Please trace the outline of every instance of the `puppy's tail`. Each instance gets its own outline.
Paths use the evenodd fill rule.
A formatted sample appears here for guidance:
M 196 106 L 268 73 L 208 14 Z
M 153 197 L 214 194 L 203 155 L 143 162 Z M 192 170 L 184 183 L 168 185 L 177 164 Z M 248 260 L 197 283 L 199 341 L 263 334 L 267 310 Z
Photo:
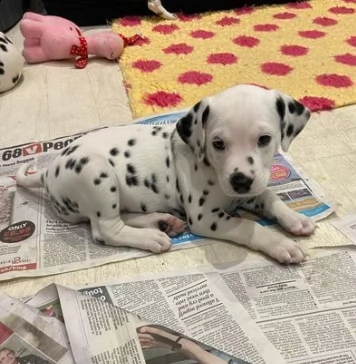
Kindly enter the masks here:
M 42 172 L 38 172 L 34 174 L 29 175 L 25 175 L 30 166 L 30 164 L 24 164 L 19 168 L 17 172 L 16 177 L 17 184 L 27 188 L 43 187 L 43 181 Z

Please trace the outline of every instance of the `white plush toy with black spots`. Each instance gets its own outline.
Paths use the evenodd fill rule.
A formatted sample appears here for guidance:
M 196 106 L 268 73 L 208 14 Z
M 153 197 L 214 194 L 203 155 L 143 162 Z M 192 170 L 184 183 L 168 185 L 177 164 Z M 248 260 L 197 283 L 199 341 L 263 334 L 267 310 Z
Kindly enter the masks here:
M 175 124 L 163 126 L 141 125 L 137 124 L 108 128 L 90 133 L 76 140 L 46 170 L 27 176 L 28 165 L 21 166 L 17 174 L 18 184 L 27 187 L 45 187 L 55 209 L 60 217 L 72 223 L 90 219 L 93 237 L 96 242 L 113 246 L 126 246 L 148 250 L 157 253 L 170 249 L 171 243 L 169 237 L 182 232 L 186 225 L 179 217 L 185 216 L 191 231 L 197 235 L 234 242 L 265 253 L 282 263 L 299 263 L 305 259 L 305 253 L 298 243 L 253 221 L 232 217 L 226 212 L 237 205 L 276 220 L 285 230 L 296 235 L 311 235 L 316 228 L 311 219 L 290 209 L 268 188 L 271 162 L 280 144 L 286 152 L 291 142 L 302 130 L 310 118 L 310 111 L 287 95 L 275 90 L 267 90 L 253 85 L 237 85 L 214 96 L 205 98 L 195 106 Z
M 0 93 L 7 91 L 11 89 L 17 84 L 20 79 L 23 70 L 24 60 L 19 50 L 16 48 L 12 42 L 4 33 L 0 32 Z

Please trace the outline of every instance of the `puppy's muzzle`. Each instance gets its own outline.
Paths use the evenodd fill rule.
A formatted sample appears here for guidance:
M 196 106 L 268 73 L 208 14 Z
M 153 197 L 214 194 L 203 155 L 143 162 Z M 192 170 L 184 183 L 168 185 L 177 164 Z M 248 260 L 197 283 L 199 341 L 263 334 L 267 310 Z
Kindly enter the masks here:
M 238 193 L 246 193 L 250 191 L 251 186 L 253 182 L 253 179 L 240 172 L 236 172 L 230 175 L 230 183 L 234 191 Z

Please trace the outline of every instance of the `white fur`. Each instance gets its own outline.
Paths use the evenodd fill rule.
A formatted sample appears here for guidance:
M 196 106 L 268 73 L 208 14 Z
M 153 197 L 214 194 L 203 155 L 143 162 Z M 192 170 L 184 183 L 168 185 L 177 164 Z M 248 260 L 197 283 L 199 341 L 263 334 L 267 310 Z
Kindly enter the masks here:
M 197 235 L 234 242 L 265 253 L 283 263 L 299 263 L 305 259 L 305 254 L 301 246 L 289 238 L 249 220 L 232 217 L 225 211 L 238 206 L 260 213 L 269 218 L 275 218 L 284 229 L 296 235 L 308 235 L 314 232 L 315 227 L 311 219 L 291 210 L 271 191 L 267 188 L 272 160 L 280 144 L 286 152 L 291 142 L 306 124 L 311 112 L 290 97 L 278 91 L 269 91 L 256 86 L 240 85 L 228 89 L 214 96 L 205 98 L 175 124 L 161 127 L 135 124 L 105 129 L 90 133 L 78 139 L 70 145 L 65 154 L 57 158 L 47 170 L 29 176 L 25 175 L 28 165 L 21 167 L 17 175 L 17 183 L 29 188 L 44 185 L 60 217 L 71 222 L 90 220 L 93 237 L 99 243 L 116 246 L 127 246 L 158 252 L 168 250 L 171 244 L 169 237 L 181 232 L 186 228 L 184 222 L 176 216 L 185 215 L 191 231 Z M 250 181 L 250 186 L 237 184 L 236 173 Z M 225 148 L 221 151 L 216 149 L 217 138 L 224 143 Z M 263 147 L 260 140 L 266 140 L 265 136 L 270 137 L 270 142 Z

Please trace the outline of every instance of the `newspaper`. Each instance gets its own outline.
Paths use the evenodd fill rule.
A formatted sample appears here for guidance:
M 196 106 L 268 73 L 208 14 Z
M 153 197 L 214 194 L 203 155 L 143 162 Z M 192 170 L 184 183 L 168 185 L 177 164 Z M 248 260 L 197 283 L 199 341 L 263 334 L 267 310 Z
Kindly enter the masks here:
M 352 244 L 356 245 L 356 214 L 349 214 L 340 218 L 332 220 L 330 223 L 345 236 L 352 242 Z
M 283 359 L 249 317 L 243 307 L 234 299 L 221 295 L 217 286 L 223 282 L 208 280 L 200 273 L 198 279 L 187 286 L 178 282 L 174 286 L 160 290 L 150 291 L 153 294 L 165 296 L 157 305 L 150 307 L 151 320 L 146 320 L 143 312 L 134 314 L 123 308 L 118 296 L 119 292 L 108 287 L 96 287 L 92 289 L 76 290 L 58 285 L 48 286 L 27 303 L 38 308 L 43 312 L 65 321 L 71 347 L 77 364 L 98 363 L 125 363 L 170 364 L 174 363 L 195 364 L 238 364 L 257 363 L 275 364 L 284 363 Z M 182 304 L 184 293 L 190 296 L 189 303 Z M 125 288 L 122 286 L 121 299 L 125 297 Z M 181 347 L 175 347 L 177 340 Z M 146 309 L 151 305 L 146 302 Z M 195 361 L 184 362 L 188 359 Z M 129 294 L 127 298 L 133 297 Z
M 56 363 L 63 364 L 75 364 L 68 341 L 67 334 L 63 324 L 60 321 L 49 318 L 45 319 L 40 313 L 35 311 L 29 306 L 19 301 L 0 293 L 0 364 L 52 364 Z
M 48 197 L 44 189 L 27 190 L 16 186 L 15 175 L 20 165 L 24 163 L 31 163 L 35 169 L 32 173 L 48 166 L 59 153 L 71 143 L 85 133 L 78 134 L 49 141 L 32 143 L 0 150 L 0 281 L 26 276 L 41 276 L 77 270 L 123 260 L 146 256 L 153 253 L 132 248 L 120 247 L 101 246 L 93 242 L 88 224 L 70 224 L 60 219 L 52 208 Z M 317 185 L 304 176 L 302 172 L 294 166 L 288 157 L 278 154 L 273 162 L 270 186 L 290 207 L 317 220 L 324 218 L 336 210 L 337 204 L 326 199 Z M 216 240 L 202 238 L 186 232 L 172 239 L 173 244 L 172 250 L 192 247 L 197 245 L 210 244 L 216 242 Z M 178 118 L 185 114 L 186 110 L 136 120 L 140 123 L 163 124 L 175 122 Z M 264 225 L 272 225 L 271 221 L 259 218 L 249 213 L 239 210 L 234 214 L 253 219 Z
M 336 248 L 321 253 L 299 266 L 282 266 L 276 263 L 261 259 L 249 259 L 237 265 L 226 264 L 215 267 L 202 267 L 183 273 L 172 273 L 144 278 L 134 278 L 111 283 L 81 287 L 76 288 L 85 296 L 98 299 L 136 314 L 142 319 L 161 325 L 190 336 L 208 345 L 252 363 L 266 362 L 281 363 L 272 348 L 280 354 L 284 363 L 312 364 L 346 364 L 356 363 L 356 252 L 351 249 L 346 251 Z M 53 286 L 46 288 L 27 303 L 36 306 L 47 301 Z

